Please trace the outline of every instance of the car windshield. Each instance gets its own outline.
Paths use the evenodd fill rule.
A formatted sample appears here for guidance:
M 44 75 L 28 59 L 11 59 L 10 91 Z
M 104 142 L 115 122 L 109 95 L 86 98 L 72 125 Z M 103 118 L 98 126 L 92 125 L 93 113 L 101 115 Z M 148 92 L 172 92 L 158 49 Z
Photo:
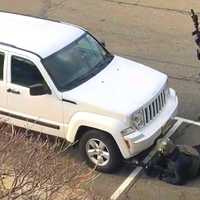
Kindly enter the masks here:
M 54 82 L 59 91 L 64 91 L 69 90 L 74 88 L 86 81 L 98 73 L 103 69 L 110 63 L 113 58 L 113 56 L 102 46 L 90 34 L 86 33 L 71 44 L 50 56 L 42 60 L 44 66 Z

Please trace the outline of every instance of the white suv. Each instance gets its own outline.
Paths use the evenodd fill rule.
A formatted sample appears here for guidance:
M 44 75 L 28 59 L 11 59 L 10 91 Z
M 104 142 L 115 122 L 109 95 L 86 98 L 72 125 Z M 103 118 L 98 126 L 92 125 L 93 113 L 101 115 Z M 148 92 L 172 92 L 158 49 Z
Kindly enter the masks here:
M 168 79 L 166 75 L 143 65 L 112 54 L 87 31 L 77 26 L 60 22 L 4 12 L 0 12 L 1 29 L 0 34 L 0 117 L 17 126 L 26 128 L 63 138 L 72 143 L 79 140 L 80 151 L 90 165 L 96 165 L 97 169 L 105 172 L 109 172 L 117 168 L 123 159 L 129 159 L 152 145 L 161 133 L 161 129 L 176 113 L 178 102 L 175 91 L 168 88 Z

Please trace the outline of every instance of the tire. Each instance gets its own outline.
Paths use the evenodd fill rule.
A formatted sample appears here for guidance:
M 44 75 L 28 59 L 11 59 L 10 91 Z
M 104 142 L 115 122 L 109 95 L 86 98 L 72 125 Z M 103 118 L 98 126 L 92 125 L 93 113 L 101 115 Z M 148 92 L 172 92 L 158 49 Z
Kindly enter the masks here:
M 107 173 L 111 173 L 116 171 L 121 166 L 122 162 L 123 159 L 118 147 L 112 137 L 106 133 L 102 131 L 96 130 L 90 130 L 83 134 L 83 135 L 80 140 L 79 144 L 79 148 L 81 156 L 86 160 L 87 164 L 91 167 L 96 167 L 96 170 Z

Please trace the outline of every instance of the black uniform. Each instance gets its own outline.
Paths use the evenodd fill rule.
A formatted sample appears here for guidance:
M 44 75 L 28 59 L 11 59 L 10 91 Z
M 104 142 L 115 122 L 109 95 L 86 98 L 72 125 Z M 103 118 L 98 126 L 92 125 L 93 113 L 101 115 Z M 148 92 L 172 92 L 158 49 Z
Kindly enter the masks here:
M 169 155 L 165 156 L 159 153 L 152 159 L 146 167 L 145 171 L 147 175 L 152 176 L 157 176 L 162 180 L 168 183 L 177 185 L 181 185 L 185 184 L 187 180 L 191 179 L 197 176 L 200 170 L 200 154 L 194 148 L 181 145 L 183 146 L 177 146 L 173 152 Z

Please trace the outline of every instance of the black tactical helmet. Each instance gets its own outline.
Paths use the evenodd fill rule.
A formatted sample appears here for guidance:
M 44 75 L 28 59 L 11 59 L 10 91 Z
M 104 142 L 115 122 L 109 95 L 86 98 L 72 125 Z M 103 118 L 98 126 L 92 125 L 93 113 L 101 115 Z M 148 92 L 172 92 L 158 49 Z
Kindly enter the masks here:
M 157 151 L 164 155 L 168 155 L 173 152 L 176 146 L 169 138 L 164 138 L 160 139 L 157 141 L 156 148 Z

